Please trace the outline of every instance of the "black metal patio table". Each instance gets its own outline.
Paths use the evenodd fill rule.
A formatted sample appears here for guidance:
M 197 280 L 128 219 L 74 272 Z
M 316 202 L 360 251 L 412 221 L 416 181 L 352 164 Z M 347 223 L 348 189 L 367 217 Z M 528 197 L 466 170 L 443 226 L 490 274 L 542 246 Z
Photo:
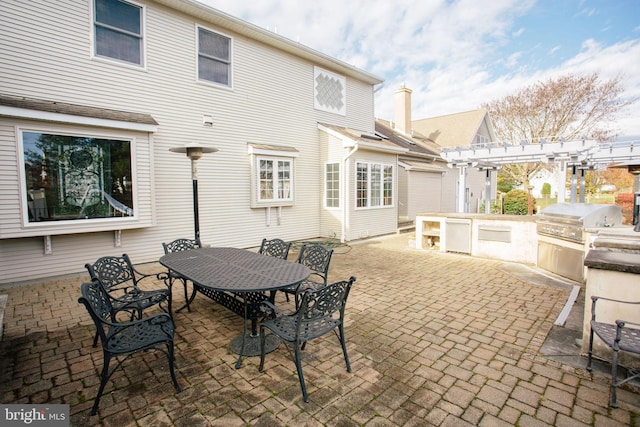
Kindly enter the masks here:
M 250 305 L 248 301 L 251 296 L 262 295 L 269 291 L 273 296 L 275 291 L 298 284 L 310 275 L 310 270 L 304 265 L 287 261 L 282 259 L 263 255 L 244 249 L 225 247 L 208 247 L 170 253 L 161 257 L 159 263 L 192 281 L 194 285 L 194 296 L 196 291 L 215 300 L 238 314 L 243 315 L 243 334 L 232 341 L 230 348 L 239 355 L 236 368 L 241 366 L 242 356 L 254 355 L 259 345 L 259 338 L 253 325 L 251 335 L 247 334 L 247 323 Z M 267 340 L 267 350 L 272 351 L 278 346 L 279 340 L 274 336 Z M 260 302 L 258 298 L 251 306 L 252 320 L 255 324 Z M 242 300 L 241 306 L 235 302 L 234 296 L 239 296 Z M 253 350 L 248 352 L 248 348 Z

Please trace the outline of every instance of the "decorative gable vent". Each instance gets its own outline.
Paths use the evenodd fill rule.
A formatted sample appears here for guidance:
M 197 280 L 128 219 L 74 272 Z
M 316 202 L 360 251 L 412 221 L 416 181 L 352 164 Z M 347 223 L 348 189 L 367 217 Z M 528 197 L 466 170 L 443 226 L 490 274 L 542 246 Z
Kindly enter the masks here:
M 346 115 L 346 78 L 314 66 L 314 106 L 316 109 L 342 115 Z

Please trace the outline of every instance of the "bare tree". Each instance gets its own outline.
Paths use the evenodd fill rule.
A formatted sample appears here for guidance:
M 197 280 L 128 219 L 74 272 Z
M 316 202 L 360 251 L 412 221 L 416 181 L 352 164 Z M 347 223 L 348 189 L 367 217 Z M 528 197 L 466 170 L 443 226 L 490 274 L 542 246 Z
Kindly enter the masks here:
M 551 142 L 563 138 L 567 140 L 586 138 L 606 141 L 616 136 L 613 130 L 607 128 L 607 123 L 614 121 L 620 110 L 633 102 L 622 97 L 624 91 L 619 78 L 601 82 L 597 72 L 586 76 L 568 75 L 537 83 L 523 89 L 519 92 L 490 102 L 483 105 L 490 115 L 496 133 L 500 141 L 538 143 L 542 137 Z M 527 190 L 531 177 L 546 165 L 542 163 L 506 164 L 500 171 L 504 179 L 514 182 L 522 183 Z

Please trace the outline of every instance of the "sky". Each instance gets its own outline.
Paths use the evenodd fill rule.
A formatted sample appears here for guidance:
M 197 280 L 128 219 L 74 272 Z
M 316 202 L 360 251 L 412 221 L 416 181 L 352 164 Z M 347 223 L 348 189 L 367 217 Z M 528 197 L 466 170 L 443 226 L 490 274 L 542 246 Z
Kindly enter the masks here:
M 636 102 L 625 109 L 609 127 L 622 137 L 640 137 L 640 0 L 305 0 L 198 0 L 203 3 L 262 28 L 266 29 L 359 68 L 385 80 L 375 94 L 375 116 L 393 121 L 394 92 L 403 86 L 412 90 L 412 120 L 478 109 L 484 103 L 509 95 L 538 82 L 568 74 L 598 74 L 603 81 L 620 77 L 625 97 Z

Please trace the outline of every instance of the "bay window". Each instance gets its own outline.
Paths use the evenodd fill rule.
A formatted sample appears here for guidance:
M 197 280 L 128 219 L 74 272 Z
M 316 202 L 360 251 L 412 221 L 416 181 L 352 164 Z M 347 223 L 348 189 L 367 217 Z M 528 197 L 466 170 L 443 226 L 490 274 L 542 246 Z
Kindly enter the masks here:
M 358 161 L 356 167 L 356 208 L 369 208 L 393 206 L 393 166 L 388 164 Z
M 21 133 L 24 169 L 24 183 L 27 212 L 27 224 L 66 220 L 80 221 L 118 217 L 132 217 L 134 213 L 134 202 L 132 180 L 132 141 L 125 139 L 111 139 L 23 130 Z

